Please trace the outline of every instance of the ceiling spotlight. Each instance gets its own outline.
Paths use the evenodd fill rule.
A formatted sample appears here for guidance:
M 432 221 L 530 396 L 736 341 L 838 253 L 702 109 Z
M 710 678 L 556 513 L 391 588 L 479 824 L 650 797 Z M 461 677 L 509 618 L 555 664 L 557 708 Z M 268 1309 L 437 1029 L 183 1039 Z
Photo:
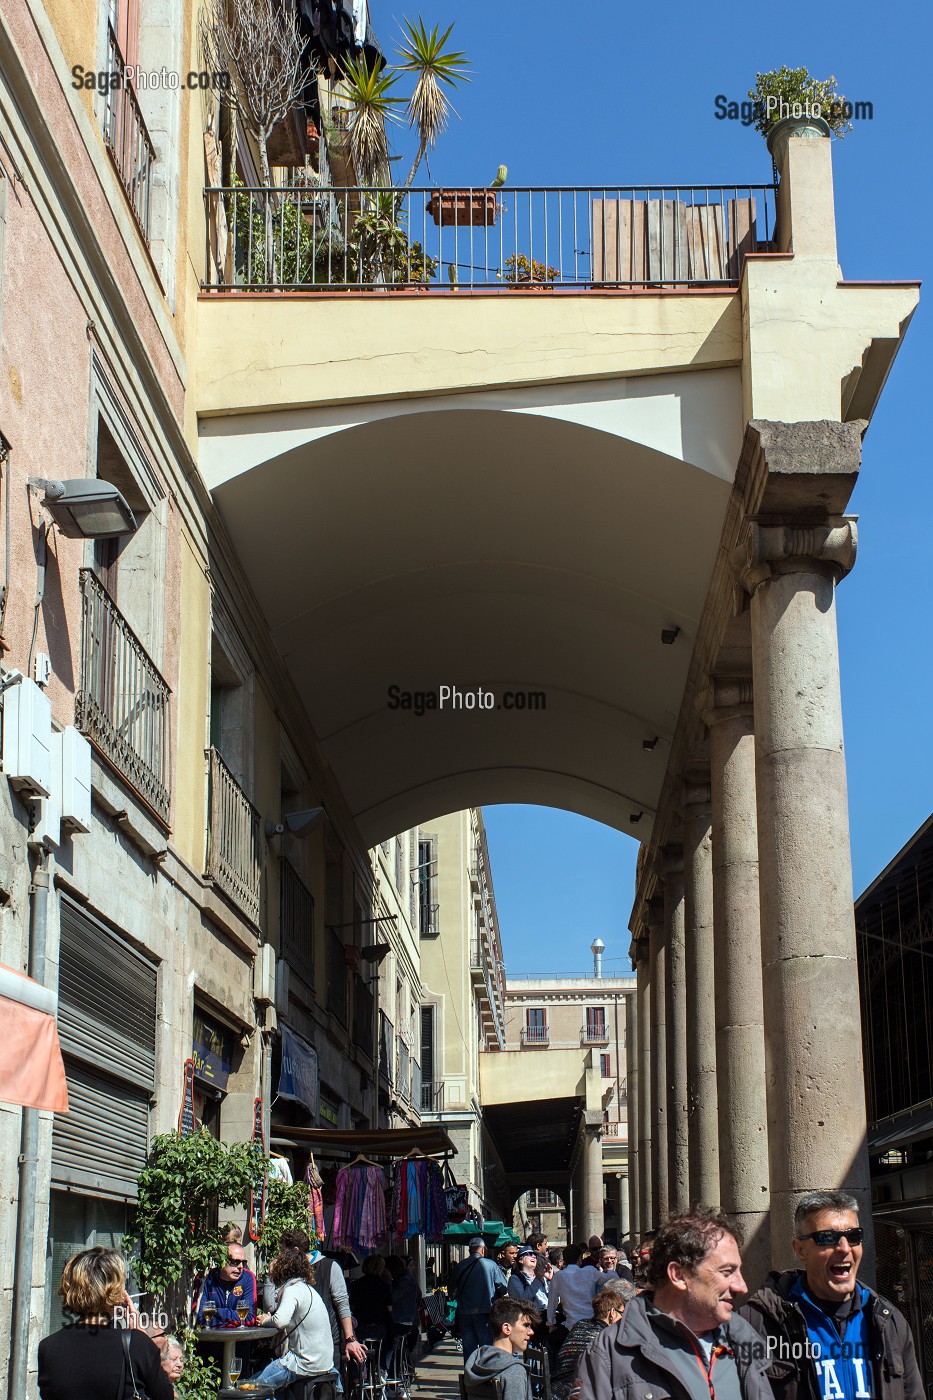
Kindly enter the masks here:
M 654 750 L 658 742 L 659 736 L 656 735 L 652 738 L 643 740 L 643 748 L 646 752 L 650 752 Z
M 135 533 L 138 527 L 131 509 L 117 487 L 101 479 L 72 479 L 65 481 L 29 477 L 29 486 L 44 492 L 43 505 L 50 513 L 63 535 L 69 538 L 107 539 Z
M 661 630 L 661 640 L 664 645 L 673 645 L 681 630 L 680 627 L 675 625 L 674 627 Z
M 641 819 L 644 814 L 643 810 L 636 813 L 630 813 L 629 819 L 631 823 L 638 823 Z

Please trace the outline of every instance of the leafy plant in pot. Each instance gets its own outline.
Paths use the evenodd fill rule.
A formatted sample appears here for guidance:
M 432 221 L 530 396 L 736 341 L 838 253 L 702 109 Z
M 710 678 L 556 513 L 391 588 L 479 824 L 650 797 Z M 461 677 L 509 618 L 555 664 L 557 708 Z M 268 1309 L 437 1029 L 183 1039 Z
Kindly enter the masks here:
M 851 106 L 837 89 L 837 81 L 834 76 L 821 80 L 811 76 L 805 67 L 793 69 L 783 66 L 776 70 L 757 74 L 754 87 L 749 89 L 748 95 L 755 102 L 756 128 L 766 139 L 769 150 L 778 166 L 782 163 L 787 141 L 792 137 L 842 137 L 852 129 Z

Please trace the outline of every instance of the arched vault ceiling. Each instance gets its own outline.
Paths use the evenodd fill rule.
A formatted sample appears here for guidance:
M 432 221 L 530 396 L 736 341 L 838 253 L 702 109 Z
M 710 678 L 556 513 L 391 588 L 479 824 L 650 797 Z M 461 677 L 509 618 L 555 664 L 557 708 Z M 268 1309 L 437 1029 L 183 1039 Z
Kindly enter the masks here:
M 650 828 L 731 487 L 721 477 L 656 449 L 575 422 L 475 409 L 394 416 L 319 438 L 233 477 L 215 489 L 215 496 L 245 570 L 315 726 L 315 730 L 367 842 L 471 804 L 513 801 L 568 807 L 642 837 Z M 392 684 L 406 691 L 473 690 L 546 692 L 545 712 L 433 710 L 421 717 L 387 705 Z M 661 645 L 660 631 L 676 625 L 682 629 L 675 646 Z M 641 741 L 657 735 L 660 743 L 648 754 Z

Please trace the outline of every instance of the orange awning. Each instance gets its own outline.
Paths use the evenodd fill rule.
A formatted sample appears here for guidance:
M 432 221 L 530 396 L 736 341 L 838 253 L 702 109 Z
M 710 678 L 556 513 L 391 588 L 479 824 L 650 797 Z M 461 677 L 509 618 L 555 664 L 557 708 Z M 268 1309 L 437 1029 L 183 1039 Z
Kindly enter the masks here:
M 55 1017 L 57 999 L 53 992 L 16 970 L 0 965 L 0 1044 L 4 1048 L 0 1060 L 0 1101 L 15 1105 L 58 1112 L 68 1112 L 68 1094 Z

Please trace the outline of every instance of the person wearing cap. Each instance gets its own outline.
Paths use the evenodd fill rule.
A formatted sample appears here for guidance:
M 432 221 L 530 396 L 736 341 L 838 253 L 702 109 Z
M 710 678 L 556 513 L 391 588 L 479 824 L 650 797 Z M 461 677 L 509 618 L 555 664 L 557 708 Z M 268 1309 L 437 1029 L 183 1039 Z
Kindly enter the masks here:
M 549 1280 L 540 1276 L 538 1252 L 531 1246 L 526 1244 L 519 1249 L 516 1266 L 509 1279 L 508 1290 L 509 1296 L 533 1308 L 542 1315 L 542 1319 L 535 1327 L 535 1341 L 543 1340 L 546 1333 L 546 1324 L 543 1319 L 547 1309 Z
M 508 1292 L 508 1283 L 502 1271 L 494 1261 L 485 1257 L 485 1242 L 481 1236 L 475 1236 L 470 1241 L 468 1258 L 461 1261 L 452 1271 L 448 1291 L 449 1297 L 457 1302 L 456 1323 L 457 1331 L 462 1341 L 464 1357 L 469 1357 L 479 1346 L 492 1346 L 489 1314 L 493 1302 Z

